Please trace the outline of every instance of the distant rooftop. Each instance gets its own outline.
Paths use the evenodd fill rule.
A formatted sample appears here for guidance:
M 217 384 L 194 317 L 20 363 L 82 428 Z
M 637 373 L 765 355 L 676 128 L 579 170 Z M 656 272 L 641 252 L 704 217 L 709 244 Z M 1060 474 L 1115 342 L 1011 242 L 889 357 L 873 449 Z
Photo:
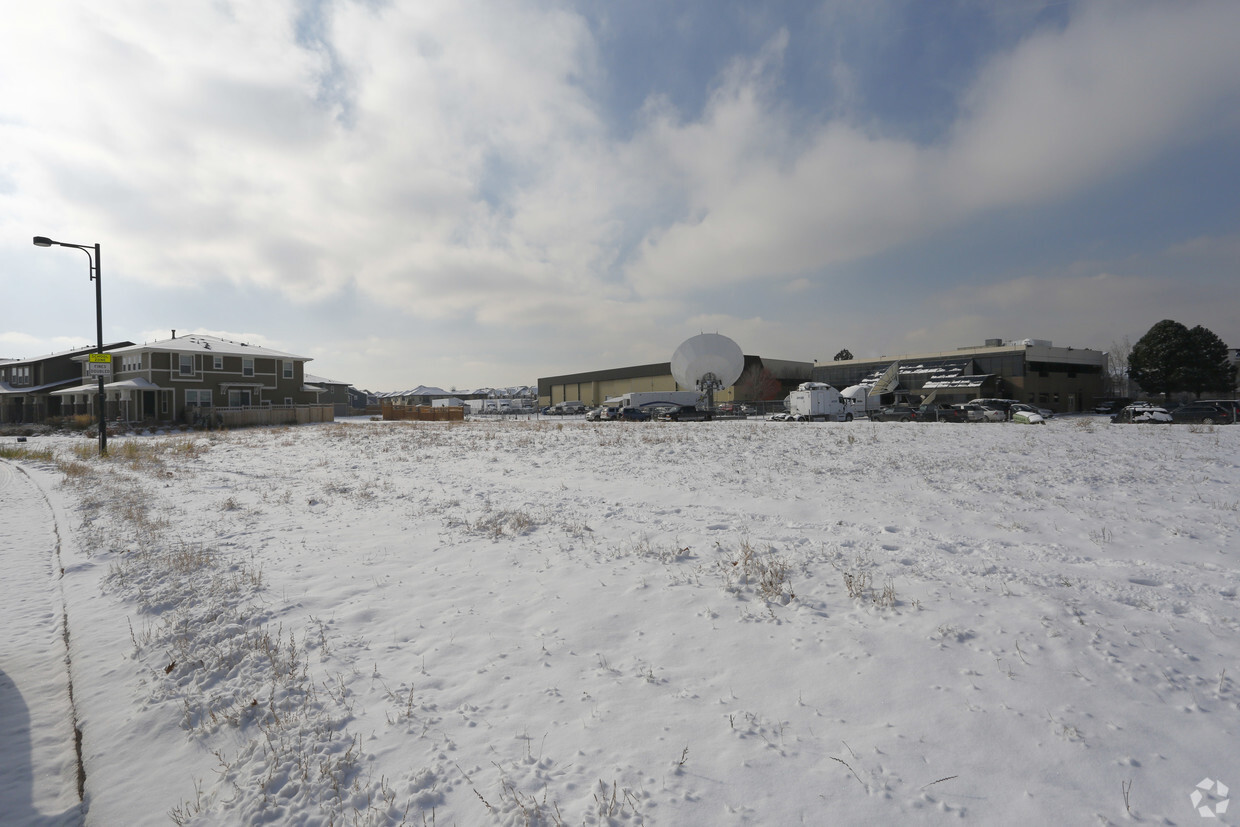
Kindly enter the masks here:
M 182 352 L 203 352 L 226 355 L 258 356 L 275 358 L 296 359 L 309 361 L 310 357 L 301 356 L 273 349 L 241 342 L 236 342 L 214 336 L 203 334 L 192 334 L 111 350 L 112 354 L 149 350 L 168 350 Z

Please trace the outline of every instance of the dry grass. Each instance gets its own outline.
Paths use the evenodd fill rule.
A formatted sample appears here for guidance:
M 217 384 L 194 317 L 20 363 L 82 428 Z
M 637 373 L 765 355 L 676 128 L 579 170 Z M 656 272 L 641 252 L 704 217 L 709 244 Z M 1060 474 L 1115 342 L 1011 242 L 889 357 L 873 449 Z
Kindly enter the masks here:
M 741 538 L 736 555 L 721 562 L 728 589 L 738 591 L 746 587 L 752 588 L 759 598 L 768 603 L 779 603 L 785 605 L 796 597 L 790 578 L 791 568 L 787 561 L 775 555 L 771 547 L 761 553 L 753 547 L 747 538 Z
M 33 448 L 19 443 L 12 445 L 0 445 L 0 458 L 23 461 L 41 461 L 50 462 L 55 460 L 54 451 L 50 448 Z
M 263 600 L 264 576 L 257 559 L 241 559 L 212 545 L 176 536 L 177 522 L 153 504 L 161 502 L 149 488 L 164 485 L 168 469 L 197 459 L 211 444 L 198 438 L 118 441 L 106 458 L 84 444 L 64 452 L 58 463 L 66 481 L 79 491 L 80 512 L 91 537 L 87 554 L 108 556 L 105 590 L 134 606 L 141 632 L 128 625 L 135 657 L 149 669 L 148 688 L 153 708 L 179 715 L 182 728 L 209 750 L 226 731 L 231 757 L 217 749 L 221 779 L 206 786 L 196 780 L 193 794 L 166 813 L 177 824 L 219 819 L 222 800 L 242 797 L 234 816 L 248 823 L 271 821 L 282 806 L 319 811 L 324 824 L 388 825 L 406 823 L 408 805 L 397 805 L 398 793 L 386 780 L 369 778 L 357 737 L 349 732 L 353 700 L 344 680 L 314 675 L 309 665 L 315 652 L 319 663 L 329 660 L 328 635 L 320 622 L 317 633 L 267 624 Z

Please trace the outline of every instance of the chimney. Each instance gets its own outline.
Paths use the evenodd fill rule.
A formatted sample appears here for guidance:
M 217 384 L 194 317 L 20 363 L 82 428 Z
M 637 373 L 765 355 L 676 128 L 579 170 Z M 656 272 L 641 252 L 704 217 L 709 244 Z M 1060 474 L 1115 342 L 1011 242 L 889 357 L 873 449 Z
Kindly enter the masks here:
M 175 339 L 176 337 L 176 330 L 174 329 L 172 329 L 172 337 L 170 338 Z

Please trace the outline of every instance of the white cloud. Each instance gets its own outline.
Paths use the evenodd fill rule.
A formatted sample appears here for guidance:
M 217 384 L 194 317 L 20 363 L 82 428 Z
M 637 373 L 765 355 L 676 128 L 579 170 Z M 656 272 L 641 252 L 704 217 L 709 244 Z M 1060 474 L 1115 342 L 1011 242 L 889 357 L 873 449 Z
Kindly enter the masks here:
M 739 72 L 715 95 L 701 123 L 671 124 L 666 118 L 654 127 L 683 168 L 691 208 L 687 217 L 650 233 L 628 273 L 641 294 L 658 295 L 706 286 L 805 274 L 903 244 L 982 211 L 1045 202 L 1108 179 L 1167 150 L 1190 144 L 1210 131 L 1240 127 L 1233 110 L 1240 95 L 1240 50 L 1235 49 L 1233 33 L 1240 29 L 1240 4 L 1217 2 L 1173 5 L 1091 4 L 1063 31 L 1040 32 L 989 65 L 967 97 L 965 112 L 943 146 L 926 146 L 882 137 L 838 121 L 824 123 L 794 152 L 778 102 L 763 94 L 773 49 L 753 62 L 751 73 Z
M 442 333 L 453 322 L 489 331 L 475 356 L 504 351 L 513 332 L 554 330 L 562 343 L 546 369 L 582 369 L 595 362 L 660 361 L 706 317 L 733 327 L 746 350 L 802 359 L 821 337 L 778 317 L 794 317 L 832 266 L 895 248 L 994 209 L 1052 202 L 1158 158 L 1161 153 L 1240 126 L 1240 52 L 1229 42 L 1240 27 L 1240 3 L 1085 3 L 1066 28 L 1035 33 L 984 67 L 942 144 L 928 146 L 884 135 L 863 112 L 849 65 L 827 58 L 824 82 L 842 89 L 836 110 L 807 125 L 778 83 L 794 32 L 780 32 L 755 54 L 738 58 L 714 81 L 702 115 L 688 118 L 655 93 L 633 134 L 613 135 L 596 93 L 606 72 L 591 30 L 571 8 L 535 2 L 324 3 L 316 43 L 297 44 L 300 4 L 289 0 L 260 3 L 50 0 L 12 12 L 0 34 L 0 77 L 11 79 L 0 98 L 0 232 L 17 239 L 40 233 L 84 243 L 104 241 L 108 289 L 179 288 L 191 310 L 226 307 L 229 288 L 240 302 L 281 294 L 291 308 L 341 303 L 355 294 Z M 957 293 L 959 330 L 977 334 L 1022 285 L 1010 284 L 978 297 Z M 391 356 L 435 347 L 432 340 L 375 333 L 358 317 L 341 341 Z M 715 295 L 766 284 L 786 302 L 720 314 Z M 253 318 L 202 320 L 179 307 L 172 318 L 143 320 L 140 327 L 177 323 L 256 328 Z M 841 38 L 855 6 L 837 9 Z M 836 349 L 876 334 L 860 327 Z M 898 5 L 863 14 L 898 18 Z M 110 323 L 119 302 L 106 295 Z M 846 337 L 846 319 L 830 335 Z

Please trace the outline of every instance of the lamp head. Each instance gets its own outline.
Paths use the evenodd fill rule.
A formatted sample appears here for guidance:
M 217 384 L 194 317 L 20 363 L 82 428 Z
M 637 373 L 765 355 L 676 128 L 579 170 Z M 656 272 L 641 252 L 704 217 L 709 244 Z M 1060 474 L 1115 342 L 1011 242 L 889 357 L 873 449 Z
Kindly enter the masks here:
M 47 237 L 37 236 L 32 239 L 35 246 L 46 247 L 50 247 L 56 243 Z

